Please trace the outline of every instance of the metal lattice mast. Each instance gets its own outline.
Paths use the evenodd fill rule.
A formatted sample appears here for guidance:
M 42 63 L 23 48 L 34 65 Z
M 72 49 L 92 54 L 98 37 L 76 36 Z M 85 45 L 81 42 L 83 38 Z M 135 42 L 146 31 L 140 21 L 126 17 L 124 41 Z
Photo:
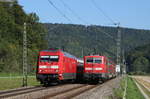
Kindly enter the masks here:
M 120 73 L 120 72 L 121 68 L 120 70 L 121 66 L 119 65 L 121 65 L 120 61 L 121 63 L 121 32 L 119 24 L 118 23 L 118 27 L 117 40 L 117 67 L 115 68 L 119 69 L 116 71 Z
M 123 56 L 122 57 L 123 68 L 122 72 L 123 70 L 123 74 L 126 74 L 126 66 L 125 55 L 125 51 L 123 49 L 122 52 Z
M 26 27 L 26 23 L 24 23 L 24 27 L 23 38 L 23 85 L 21 86 L 27 86 L 27 36 Z

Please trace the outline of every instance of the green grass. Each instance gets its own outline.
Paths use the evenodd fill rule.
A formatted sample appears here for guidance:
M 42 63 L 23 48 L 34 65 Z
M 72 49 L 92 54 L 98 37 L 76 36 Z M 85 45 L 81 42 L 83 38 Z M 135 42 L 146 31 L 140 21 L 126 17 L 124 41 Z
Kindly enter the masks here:
M 22 87 L 22 78 L 0 78 L 0 90 L 3 90 L 17 88 Z M 28 77 L 28 86 L 31 86 L 40 85 L 40 84 L 36 79 L 35 77 Z
M 122 99 L 123 97 L 124 92 L 125 88 L 124 90 L 125 86 L 125 82 L 127 78 L 127 84 L 126 95 L 126 99 L 145 99 L 144 96 L 143 96 L 134 82 L 131 77 L 126 76 L 127 77 L 123 77 L 125 78 L 121 79 L 120 83 L 120 87 L 118 89 L 114 89 L 114 94 L 115 98 L 116 99 Z M 114 99 L 114 98 L 110 98 L 110 99 Z
M 122 99 L 124 90 L 125 82 L 126 77 L 125 77 L 121 79 L 120 83 L 120 87 L 118 89 L 114 89 L 114 96 L 115 98 L 116 99 Z M 114 99 L 114 98 L 110 98 L 110 99 Z
M 23 74 L 15 73 L 4 73 L 0 72 L 0 77 L 4 77 L 15 76 L 21 76 Z
M 12 73 L 0 72 L 0 77 L 7 77 L 14 76 L 12 77 L 17 76 L 22 76 L 24 74 L 20 73 Z M 33 73 L 27 74 L 30 76 L 35 76 L 35 75 L 34 71 Z
M 127 94 L 126 99 L 146 99 L 144 97 L 139 90 L 131 77 L 126 78 L 128 79 L 127 86 Z

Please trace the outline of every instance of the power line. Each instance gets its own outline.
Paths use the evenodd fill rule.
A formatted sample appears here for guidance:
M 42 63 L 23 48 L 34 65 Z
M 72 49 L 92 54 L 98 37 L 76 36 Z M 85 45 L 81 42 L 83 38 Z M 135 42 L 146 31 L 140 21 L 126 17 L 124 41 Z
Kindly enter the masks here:
M 98 30 L 103 33 L 105 34 L 110 38 L 114 40 L 117 40 L 115 38 L 106 32 L 99 28 L 96 30 Z
M 94 0 L 91 0 L 92 4 L 96 7 L 94 8 L 98 8 L 96 9 L 105 16 L 109 21 L 115 25 L 116 25 L 116 24 L 111 17 L 110 17 L 102 10 L 103 9 L 99 7 Z
M 49 4 L 53 6 L 58 12 L 58 14 L 59 12 L 61 16 L 62 14 L 62 18 L 63 17 L 71 23 L 73 22 L 60 10 L 59 11 L 59 7 L 58 9 L 51 0 L 48 0 Z
M 59 1 L 65 6 L 63 7 L 67 8 L 75 17 L 76 15 L 76 18 L 85 24 L 87 24 L 89 23 L 84 20 L 72 9 L 62 0 Z
M 106 35 L 113 40 L 116 41 L 116 39 L 111 35 L 107 32 L 106 32 L 99 27 L 95 29 L 99 30 L 98 31 Z
M 117 25 L 104 11 L 98 6 L 94 0 L 91 0 L 92 3 L 98 11 L 104 15 L 113 25 Z M 110 38 L 116 41 L 116 39 L 112 36 L 106 32 L 99 28 L 98 29 L 98 30 L 105 34 Z
M 72 23 L 72 21 L 62 12 L 60 11 L 62 10 L 60 10 L 55 6 L 51 0 L 48 0 L 51 5 L 60 13 L 63 17 Z M 67 4 L 61 0 L 60 0 L 66 8 L 72 12 L 79 20 L 83 22 L 83 21 L 85 22 L 83 23 L 88 23 L 84 21 L 84 20 L 81 20 L 83 19 L 79 17 Z M 106 32 L 101 29 L 98 28 L 98 30 L 105 34 L 112 39 L 116 40 L 115 39 L 115 38 Z

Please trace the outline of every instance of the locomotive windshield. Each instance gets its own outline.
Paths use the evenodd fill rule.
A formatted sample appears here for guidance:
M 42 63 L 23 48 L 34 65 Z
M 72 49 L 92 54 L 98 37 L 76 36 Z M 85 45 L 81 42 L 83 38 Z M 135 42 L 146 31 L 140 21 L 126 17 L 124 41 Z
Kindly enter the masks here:
M 58 62 L 59 58 L 58 56 L 50 56 L 50 61 L 54 62 Z
M 100 58 L 87 58 L 86 61 L 86 63 L 102 63 L 102 59 Z
M 41 56 L 40 59 L 41 62 L 58 62 L 59 58 L 58 56 Z
M 49 60 L 49 56 L 41 56 L 40 59 L 41 62 L 48 62 Z

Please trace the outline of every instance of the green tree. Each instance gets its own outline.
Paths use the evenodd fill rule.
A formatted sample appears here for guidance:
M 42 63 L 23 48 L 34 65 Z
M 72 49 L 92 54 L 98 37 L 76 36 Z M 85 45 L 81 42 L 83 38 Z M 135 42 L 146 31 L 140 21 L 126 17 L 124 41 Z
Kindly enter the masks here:
M 0 2 L 0 72 L 22 72 L 22 55 L 23 37 L 23 31 L 24 27 L 23 25 L 25 21 L 27 24 L 27 37 L 28 57 L 29 71 L 31 71 L 33 65 L 34 65 L 34 67 L 37 62 L 36 58 L 38 54 L 38 51 L 47 47 L 47 44 L 45 38 L 46 33 L 47 33 L 45 28 L 44 28 L 43 24 L 39 23 L 39 19 L 37 15 L 35 13 L 27 14 L 24 11 L 20 5 L 16 2 L 9 4 L 11 3 L 5 2 Z
M 149 71 L 149 67 L 150 63 L 149 65 L 149 60 L 146 58 L 142 56 L 140 57 L 139 57 L 136 59 L 135 60 L 133 63 L 134 71 L 139 72 L 148 72 Z

